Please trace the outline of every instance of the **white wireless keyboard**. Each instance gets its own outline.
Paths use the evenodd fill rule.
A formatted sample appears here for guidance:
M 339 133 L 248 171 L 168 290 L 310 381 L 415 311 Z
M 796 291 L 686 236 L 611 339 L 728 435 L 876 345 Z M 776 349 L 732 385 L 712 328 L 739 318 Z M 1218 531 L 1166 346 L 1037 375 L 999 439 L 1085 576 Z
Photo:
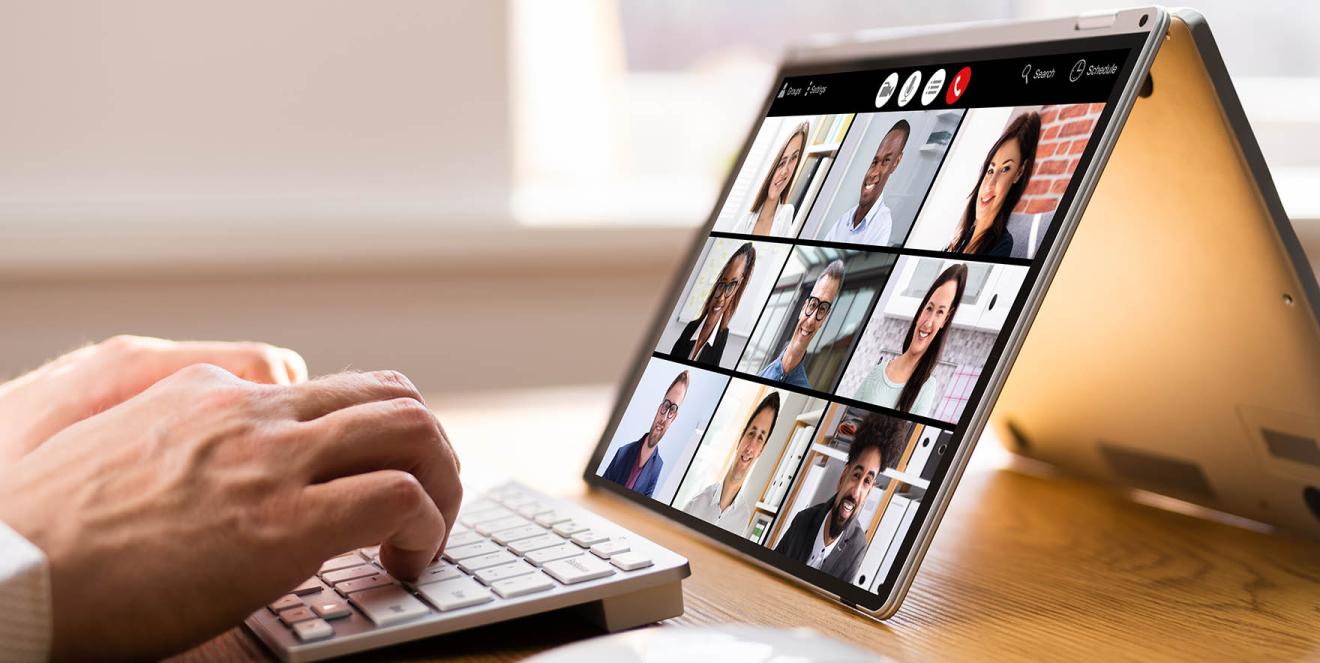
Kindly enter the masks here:
M 571 606 L 580 606 L 584 617 L 613 632 L 677 616 L 683 613 L 681 581 L 691 573 L 686 559 L 578 506 L 543 495 L 521 485 L 511 483 L 469 498 L 464 504 L 441 561 L 431 565 L 415 583 L 403 583 L 389 576 L 380 564 L 374 546 L 326 560 L 317 574 L 244 622 L 279 658 L 288 661 L 312 661 L 442 634 Z

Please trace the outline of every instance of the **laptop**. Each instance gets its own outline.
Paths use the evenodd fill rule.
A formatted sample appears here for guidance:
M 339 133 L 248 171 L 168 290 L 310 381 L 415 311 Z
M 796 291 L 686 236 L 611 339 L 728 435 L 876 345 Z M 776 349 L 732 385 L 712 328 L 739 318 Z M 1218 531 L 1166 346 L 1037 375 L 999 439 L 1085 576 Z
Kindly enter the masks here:
M 660 514 L 792 582 L 878 620 L 897 612 L 992 409 L 1016 450 L 1099 476 L 1170 492 L 1282 526 L 1311 529 L 1303 494 L 1314 486 L 1320 370 L 1320 292 L 1281 208 L 1203 19 L 1193 12 L 1152 7 L 1055 20 L 950 26 L 817 39 L 789 52 L 723 191 L 676 276 L 583 476 L 589 486 Z M 413 584 L 390 578 L 368 548 L 328 560 L 319 573 L 245 622 L 283 660 L 316 660 L 562 608 L 573 608 L 611 631 L 681 615 L 688 560 L 612 521 L 512 482 L 488 490 L 472 486 L 442 558 Z M 1255 457 L 1241 451 L 1241 440 L 1258 438 Z

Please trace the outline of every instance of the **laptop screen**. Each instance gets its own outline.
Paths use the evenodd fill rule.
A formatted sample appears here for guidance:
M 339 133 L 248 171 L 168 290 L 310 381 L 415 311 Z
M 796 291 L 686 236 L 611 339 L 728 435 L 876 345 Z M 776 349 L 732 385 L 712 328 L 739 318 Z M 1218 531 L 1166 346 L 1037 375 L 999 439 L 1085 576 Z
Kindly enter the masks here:
M 967 433 L 969 418 L 978 409 L 1029 290 L 1050 252 L 1145 35 L 1129 35 L 880 61 L 842 62 L 784 69 L 691 259 L 685 266 L 649 349 L 588 469 L 589 482 L 622 493 L 761 560 L 861 606 L 877 609 L 912 546 L 916 532 Z

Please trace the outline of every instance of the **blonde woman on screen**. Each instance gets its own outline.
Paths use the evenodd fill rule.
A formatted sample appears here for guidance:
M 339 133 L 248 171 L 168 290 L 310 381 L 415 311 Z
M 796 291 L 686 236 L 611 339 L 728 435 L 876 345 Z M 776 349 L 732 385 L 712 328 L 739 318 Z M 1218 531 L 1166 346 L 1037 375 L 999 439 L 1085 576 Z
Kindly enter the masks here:
M 809 128 L 808 122 L 802 122 L 793 131 L 781 148 L 771 170 L 767 174 L 747 215 L 734 227 L 733 232 L 747 234 L 785 237 L 791 233 L 795 210 L 794 205 L 788 201 L 793 177 L 797 170 L 806 147 Z
M 938 387 L 932 376 L 933 369 L 939 360 L 947 330 L 954 317 L 966 285 L 968 270 L 965 264 L 955 264 L 944 270 L 935 280 L 925 295 L 909 327 L 900 356 L 879 362 L 859 387 L 856 398 L 873 404 L 923 416 L 931 416 L 938 401 Z

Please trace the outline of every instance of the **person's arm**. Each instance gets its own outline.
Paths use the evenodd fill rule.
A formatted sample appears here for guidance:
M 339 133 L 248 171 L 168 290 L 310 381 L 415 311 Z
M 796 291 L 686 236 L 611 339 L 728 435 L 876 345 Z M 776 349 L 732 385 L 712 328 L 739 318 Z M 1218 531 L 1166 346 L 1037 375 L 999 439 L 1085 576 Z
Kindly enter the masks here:
M 51 626 L 49 577 L 46 558 L 40 549 L 0 521 L 0 662 L 45 661 L 50 653 Z
M 620 476 L 621 469 L 620 462 L 624 456 L 624 452 L 627 447 L 620 447 L 615 453 L 609 464 L 602 475 L 604 479 L 617 483 L 623 483 L 627 477 L 626 473 Z
M 921 416 L 929 417 L 933 412 L 937 403 L 938 397 L 938 384 L 935 376 L 930 376 L 923 384 L 911 409 L 911 413 Z
M 259 385 L 212 365 L 196 365 L 179 371 L 118 405 L 63 429 L 12 465 L 0 468 L 0 520 L 43 551 L 49 563 L 52 657 L 67 660 L 157 658 L 196 644 L 231 626 L 315 573 L 322 561 L 342 552 L 380 543 L 382 564 L 395 578 L 414 579 L 441 551 L 462 499 L 458 462 L 440 425 L 406 377 L 393 372 L 338 375 L 298 385 Z
M 800 535 L 806 510 L 803 510 L 796 514 L 791 521 L 788 529 L 774 548 L 775 552 L 792 557 L 791 550 L 795 546 L 794 543 Z
M 671 355 L 685 358 L 690 351 L 694 342 L 690 339 L 696 327 L 702 319 L 700 317 L 695 320 L 685 325 L 671 349 Z

